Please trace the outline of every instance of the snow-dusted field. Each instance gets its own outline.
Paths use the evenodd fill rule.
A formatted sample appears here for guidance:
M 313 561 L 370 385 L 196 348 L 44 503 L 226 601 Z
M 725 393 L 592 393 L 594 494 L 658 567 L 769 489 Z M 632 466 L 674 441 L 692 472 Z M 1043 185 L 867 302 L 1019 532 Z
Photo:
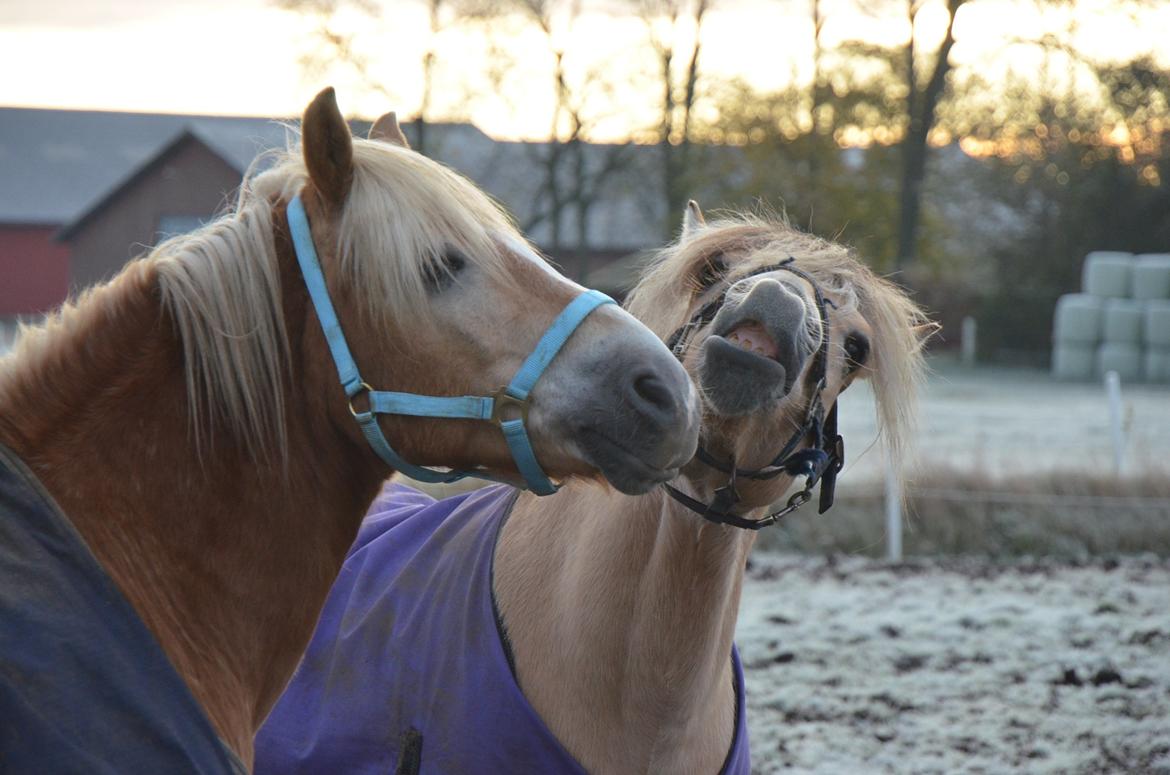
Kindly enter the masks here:
M 868 775 L 872 773 L 1170 773 L 1170 559 L 1130 558 L 1069 565 L 1068 560 L 1017 561 L 970 558 L 916 558 L 900 567 L 858 557 L 837 560 L 756 552 L 747 580 L 737 634 L 746 673 L 754 771 Z M 967 371 L 937 360 L 922 399 L 918 461 L 996 475 L 1056 471 L 1112 471 L 1108 410 L 1102 385 L 1057 383 L 1040 371 L 983 369 Z M 1123 385 L 1127 472 L 1170 470 L 1170 385 Z M 883 474 L 879 449 L 864 451 L 876 433 L 870 392 L 860 385 L 841 398 L 841 422 L 850 461 L 840 480 L 841 491 L 864 490 Z
M 971 370 L 959 368 L 945 358 L 932 358 L 932 373 L 923 390 L 918 434 L 915 439 L 916 459 L 924 464 L 972 468 L 994 476 L 1027 470 L 1112 470 L 1112 457 L 1108 409 L 1103 384 L 1058 382 L 1041 370 L 982 368 Z M 1170 467 L 1170 385 L 1136 384 L 1122 385 L 1127 473 Z M 872 395 L 864 382 L 843 393 L 840 404 L 840 420 L 849 455 L 841 484 L 882 477 L 882 461 L 877 449 L 865 451 L 877 435 Z
M 753 763 L 755 772 L 864 773 L 1170 773 L 1170 560 L 1147 558 L 1101 560 L 1077 566 L 1053 562 L 999 563 L 970 559 L 921 560 L 895 567 L 857 557 L 839 561 L 757 553 L 749 570 L 737 636 L 746 670 Z

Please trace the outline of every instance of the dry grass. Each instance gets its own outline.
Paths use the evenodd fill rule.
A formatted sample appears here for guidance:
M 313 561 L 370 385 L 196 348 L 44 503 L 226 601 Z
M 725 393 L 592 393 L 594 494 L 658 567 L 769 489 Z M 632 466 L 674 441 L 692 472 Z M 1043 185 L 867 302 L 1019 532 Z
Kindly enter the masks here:
M 1078 556 L 1147 553 L 1170 557 L 1170 470 L 1152 470 L 1122 478 L 1097 473 L 1053 472 L 995 478 L 980 472 L 938 468 L 920 472 L 908 491 L 903 542 L 905 554 L 953 554 Z M 794 513 L 785 522 L 761 536 L 761 547 L 809 553 L 842 553 L 876 555 L 884 553 L 885 537 L 884 497 L 881 485 L 848 489 L 843 483 L 833 510 L 821 516 L 811 510 Z
M 1011 477 L 995 477 L 979 471 L 939 468 L 919 471 L 908 491 L 902 543 L 905 555 L 957 555 L 1078 557 L 1149 553 L 1170 558 L 1170 469 L 1148 471 L 1120 478 L 1111 475 L 1064 472 L 1033 473 Z M 760 533 L 758 547 L 767 550 L 815 554 L 853 554 L 880 556 L 885 553 L 885 505 L 882 484 L 852 485 L 842 482 L 832 511 L 818 516 L 814 502 Z M 484 485 L 473 478 L 453 485 L 426 485 L 403 478 L 407 483 L 440 498 Z

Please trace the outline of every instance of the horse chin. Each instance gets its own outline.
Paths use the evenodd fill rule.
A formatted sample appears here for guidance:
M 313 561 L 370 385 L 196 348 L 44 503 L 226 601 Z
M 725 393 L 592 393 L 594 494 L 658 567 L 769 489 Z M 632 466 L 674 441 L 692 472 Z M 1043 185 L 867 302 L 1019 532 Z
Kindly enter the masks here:
M 633 451 L 593 429 L 582 428 L 577 435 L 576 441 L 582 452 L 584 460 L 595 467 L 614 488 L 627 495 L 639 495 L 647 493 L 655 487 L 674 478 L 679 472 L 679 467 L 671 466 L 660 468 L 650 463 Z
M 776 406 L 787 396 L 785 367 L 775 360 L 740 348 L 720 336 L 712 335 L 704 342 L 698 374 L 703 394 L 711 409 L 719 415 L 731 417 L 747 415 Z

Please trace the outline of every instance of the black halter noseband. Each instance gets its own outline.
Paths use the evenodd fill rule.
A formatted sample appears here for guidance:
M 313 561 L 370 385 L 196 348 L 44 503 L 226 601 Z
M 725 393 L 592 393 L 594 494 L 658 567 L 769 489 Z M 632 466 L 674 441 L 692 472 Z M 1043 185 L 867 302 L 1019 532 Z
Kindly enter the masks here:
M 793 266 L 795 259 L 791 257 L 783 262 L 752 271 L 734 282 L 779 270 L 789 271 L 808 282 L 813 289 L 822 328 L 822 338 L 808 378 L 815 386 L 810 396 L 802 425 L 792 434 L 769 464 L 759 469 L 739 469 L 732 463 L 720 462 L 700 444 L 696 457 L 705 464 L 729 475 L 728 484 L 716 490 L 712 503 L 705 504 L 668 484 L 662 485 L 672 497 L 708 521 L 745 529 L 758 530 L 774 523 L 811 500 L 814 487 L 820 483 L 819 513 L 824 514 L 833 504 L 836 478 L 844 463 L 844 440 L 838 433 L 836 401 L 826 414 L 822 399 L 826 383 L 830 327 L 827 308 L 833 304 L 824 297 L 817 283 L 809 274 Z M 738 479 L 769 480 L 782 474 L 805 477 L 805 486 L 790 498 L 784 507 L 757 520 L 748 519 L 730 512 L 742 500 L 736 487 Z M 725 302 L 730 283 L 717 298 L 701 307 L 692 318 L 669 337 L 667 344 L 678 359 L 682 360 L 694 332 L 714 319 Z M 810 446 L 797 450 L 798 445 L 807 438 L 812 440 Z

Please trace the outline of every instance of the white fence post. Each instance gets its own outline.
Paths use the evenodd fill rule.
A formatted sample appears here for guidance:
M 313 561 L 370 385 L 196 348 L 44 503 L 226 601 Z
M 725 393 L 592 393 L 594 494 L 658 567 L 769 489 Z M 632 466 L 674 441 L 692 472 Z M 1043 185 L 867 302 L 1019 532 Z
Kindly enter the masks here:
M 977 324 L 975 318 L 967 316 L 962 319 L 961 326 L 960 340 L 961 362 L 964 367 L 971 368 L 975 366 L 976 358 L 977 336 Z
M 892 465 L 887 464 L 886 469 L 885 495 L 886 517 L 887 559 L 891 562 L 900 562 L 903 556 L 902 545 L 902 528 L 901 491 L 900 482 Z
M 1121 387 L 1120 377 L 1118 372 L 1110 370 L 1105 375 L 1105 382 L 1108 404 L 1110 429 L 1113 449 L 1113 459 L 1115 475 L 1121 476 L 1124 457 L 1125 433 L 1123 427 Z

